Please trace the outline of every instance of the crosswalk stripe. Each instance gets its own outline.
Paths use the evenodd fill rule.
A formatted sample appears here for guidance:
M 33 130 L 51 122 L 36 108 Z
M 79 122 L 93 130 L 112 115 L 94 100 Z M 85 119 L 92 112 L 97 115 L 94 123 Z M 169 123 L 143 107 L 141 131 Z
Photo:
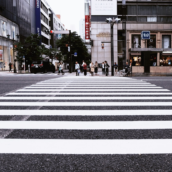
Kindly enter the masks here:
M 160 106 L 158 107 L 165 106 L 172 106 L 172 102 L 19 102 L 2 102 L 1 101 L 0 106 L 86 106 L 104 106 L 102 107 L 111 106 Z
M 34 89 L 32 88 L 36 89 L 49 88 L 53 89 L 54 87 L 54 89 L 57 88 L 59 89 L 64 88 L 78 88 L 76 89 L 80 88 L 78 89 L 82 88 L 86 89 L 87 88 L 104 88 L 102 89 L 111 88 L 141 88 L 139 89 L 146 88 L 152 88 L 150 89 L 155 88 L 163 88 L 161 87 L 146 87 L 140 86 L 142 87 L 138 87 L 134 86 L 136 87 L 132 86 L 120 86 L 106 87 L 98 87 L 100 86 L 92 87 L 84 87 L 86 86 L 82 87 L 73 87 L 69 86 L 71 87 L 67 86 L 68 87 L 63 86 L 59 87 L 60 86 L 51 87 L 53 86 L 43 86 L 45 87 L 41 86 L 32 86 L 30 87 L 24 87 L 27 89 Z
M 35 116 L 123 116 L 121 115 L 128 116 L 146 116 L 151 115 L 149 116 L 166 115 L 172 115 L 172 110 L 168 110 L 162 109 L 164 110 L 158 109 L 152 109 L 150 110 L 0 110 L 0 116 L 7 115 L 17 115 L 28 116 L 26 115 Z
M 58 92 L 50 93 L 37 93 L 39 92 L 35 93 L 24 93 L 16 92 L 14 93 L 8 93 L 5 95 L 55 95 L 53 96 L 60 95 L 58 96 L 65 95 L 81 95 L 79 96 L 86 95 L 91 95 L 96 96 L 94 95 L 98 96 L 97 95 L 101 96 L 99 95 L 103 96 L 102 95 L 106 96 L 121 95 L 119 96 L 124 95 L 139 95 L 137 96 L 142 95 L 164 95 L 168 96 L 172 95 L 172 93 L 171 92 L 165 93 L 150 93 L 152 92 L 148 93 L 133 93 L 135 92 L 131 93 L 132 92 L 128 93 L 129 92 L 124 93 L 120 92 L 122 93 L 102 93 L 104 92 L 100 93 L 102 92 L 98 93 L 56 93 Z
M 101 122 L 95 121 L 97 122 L 84 122 L 80 121 L 76 122 L 66 122 L 60 121 L 56 122 L 52 121 L 0 121 L 0 129 L 40 129 L 55 130 L 128 130 L 135 129 L 140 130 L 147 129 L 151 130 L 152 129 L 172 129 L 172 121 L 135 121 L 129 122 L 131 121 L 109 122 L 111 121 L 105 122 L 106 121 Z
M 172 97 L 0 97 L 0 100 L 172 100 Z
M 90 154 L 111 154 L 109 155 L 116 154 L 171 154 L 172 152 L 172 139 L 163 139 L 165 140 L 160 139 L 134 140 L 68 140 L 70 139 L 65 140 L 57 139 L 59 140 L 51 139 L 0 139 L 0 153 L 3 154 L 9 154 L 7 153 L 14 154 Z
M 58 89 L 21 89 L 16 91 L 21 92 L 25 92 L 23 91 L 27 92 L 38 91 L 36 92 L 46 91 L 50 91 L 48 92 L 53 91 L 71 91 L 75 92 L 86 91 L 95 91 L 97 92 L 102 91 L 106 92 L 113 91 L 119 92 L 117 91 L 125 92 L 129 91 L 136 92 L 140 92 L 145 91 L 150 92 L 154 91 L 152 92 L 159 92 L 157 91 L 166 92 L 170 90 L 166 89 L 96 89 L 98 88 L 92 89 L 87 90 L 89 89 L 60 89 L 56 88 Z

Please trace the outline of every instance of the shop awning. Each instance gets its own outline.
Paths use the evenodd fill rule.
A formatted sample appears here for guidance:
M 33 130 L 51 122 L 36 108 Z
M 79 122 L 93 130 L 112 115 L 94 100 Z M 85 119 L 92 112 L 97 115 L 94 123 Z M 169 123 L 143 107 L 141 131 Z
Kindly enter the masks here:
M 134 56 L 140 56 L 141 54 L 141 52 L 131 52 L 131 55 Z
M 171 55 L 172 57 L 172 51 L 164 51 L 163 50 L 162 55 Z
M 131 48 L 130 51 L 133 52 L 162 52 L 165 50 L 162 48 Z

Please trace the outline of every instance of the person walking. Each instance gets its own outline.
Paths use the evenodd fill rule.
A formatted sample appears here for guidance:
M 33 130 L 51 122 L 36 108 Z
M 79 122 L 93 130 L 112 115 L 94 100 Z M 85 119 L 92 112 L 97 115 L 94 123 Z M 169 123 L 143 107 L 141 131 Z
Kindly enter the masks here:
M 65 63 L 61 62 L 61 72 L 63 76 L 64 74 L 64 70 L 63 72 L 64 68 L 64 64 Z
M 95 65 L 95 73 L 97 76 L 98 70 L 98 62 L 96 60 Z
M 12 63 L 10 61 L 9 66 L 9 72 L 11 72 L 12 67 Z
M 81 66 L 81 73 L 85 72 L 84 71 L 83 66 L 85 64 L 84 59 Z
M 76 60 L 75 66 L 76 76 L 79 76 L 80 70 L 80 66 Z
M 58 70 L 58 75 L 60 75 L 62 68 L 61 63 L 59 63 Z
M 95 69 L 95 67 L 93 63 L 91 62 L 90 70 L 91 72 L 92 77 L 93 76 Z
M 109 67 L 110 67 L 108 63 L 107 62 L 106 60 L 105 63 L 105 73 L 107 77 L 109 73 Z
M 84 62 L 83 67 L 84 74 L 86 77 L 87 73 L 87 64 L 85 63 Z
M 114 65 L 115 71 L 116 76 L 117 75 L 118 67 L 118 66 L 115 61 Z
M 105 66 L 103 61 L 102 64 L 102 74 L 105 74 Z

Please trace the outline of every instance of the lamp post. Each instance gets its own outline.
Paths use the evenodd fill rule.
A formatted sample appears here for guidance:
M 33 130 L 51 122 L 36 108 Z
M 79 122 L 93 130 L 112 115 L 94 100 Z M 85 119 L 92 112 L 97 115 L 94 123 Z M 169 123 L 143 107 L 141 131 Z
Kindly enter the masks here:
M 113 27 L 115 23 L 118 23 L 122 20 L 119 18 L 114 18 L 116 19 L 112 18 L 114 19 L 108 18 L 106 20 L 107 23 L 110 23 L 111 35 L 111 76 L 114 76 L 114 66 L 113 68 L 114 62 L 114 53 L 113 38 Z

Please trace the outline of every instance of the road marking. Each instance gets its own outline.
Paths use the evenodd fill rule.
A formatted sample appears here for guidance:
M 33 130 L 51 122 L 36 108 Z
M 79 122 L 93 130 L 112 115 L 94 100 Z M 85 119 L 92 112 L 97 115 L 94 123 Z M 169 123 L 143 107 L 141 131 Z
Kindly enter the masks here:
M 136 140 L 82 140 L 71 140 L 67 139 L 65 140 L 57 139 L 59 140 L 53 139 L 0 139 L 0 153 L 3 154 L 171 154 L 172 152 L 172 139 L 156 139 Z
M 160 106 L 158 107 L 167 106 L 172 106 L 172 102 L 2 102 L 1 101 L 0 106 L 58 106 L 56 107 L 63 106 L 77 106 L 75 107 L 82 106 L 103 106 L 101 107 L 110 106 L 134 106 L 132 107 L 139 106 Z
M 65 86 L 60 86 L 62 87 L 58 86 L 53 86 L 55 87 L 51 86 L 43 86 L 45 87 L 41 86 L 32 86 L 28 87 L 24 87 L 27 89 L 34 89 L 32 88 L 37 89 L 42 88 L 40 89 L 45 88 L 49 88 L 54 89 L 52 88 L 56 89 L 55 88 L 59 89 L 64 88 L 76 88 L 74 89 L 78 88 L 76 89 L 80 88 L 78 89 L 82 88 L 86 89 L 86 88 L 90 89 L 91 88 L 104 88 L 102 89 L 111 88 L 142 88 L 140 89 L 145 88 L 151 88 L 151 89 L 155 88 L 159 89 L 157 88 L 163 88 L 161 87 L 146 87 L 140 86 L 142 87 L 130 86 L 120 86 L 106 87 L 98 87 L 100 86 L 92 87 L 88 87 L 82 86 L 84 87 L 79 87 Z
M 0 100 L 172 100 L 172 97 L 0 97 Z
M 134 92 L 139 92 L 143 91 L 150 92 L 159 92 L 157 91 L 166 92 L 170 90 L 166 89 L 96 89 L 98 88 L 92 89 L 87 90 L 89 89 L 60 89 L 56 88 L 58 89 L 21 89 L 16 91 L 21 92 L 27 92 L 38 91 L 36 92 L 47 91 L 49 92 L 54 91 L 64 91 L 62 92 L 69 91 L 75 92 L 88 91 L 86 92 L 91 91 L 95 91 L 97 92 L 102 91 L 107 92 L 114 91 L 119 92 L 117 91 L 125 92 L 129 91 Z
M 169 93 L 133 93 L 135 92 L 131 93 L 102 93 L 104 92 L 100 93 L 102 92 L 98 93 L 60 93 L 56 92 L 52 93 L 21 93 L 17 92 L 15 93 L 8 93 L 5 95 L 55 95 L 53 96 L 57 95 L 61 96 L 62 95 L 81 95 L 79 96 L 86 95 L 93 95 L 93 96 L 97 95 L 101 96 L 102 95 L 106 96 L 111 95 L 109 96 L 116 95 L 125 95 L 123 96 L 130 95 L 165 95 L 167 96 L 172 95 L 172 93 L 168 92 Z
M 55 121 L 57 122 L 51 121 L 0 121 L 0 129 L 35 129 L 39 130 L 43 129 L 50 130 L 141 130 L 150 129 L 148 130 L 155 129 L 172 129 L 172 121 L 134 121 L 130 122 L 126 121 L 113 122 L 107 121 L 109 122 L 97 122 L 99 121 L 93 122 L 82 122 L 84 121 L 71 122 Z
M 26 115 L 35 116 L 123 116 L 121 115 L 128 116 L 145 116 L 152 115 L 150 116 L 162 115 L 162 117 L 165 115 L 172 115 L 172 110 L 165 110 L 160 109 L 156 110 L 157 109 L 145 110 L 145 109 L 143 110 L 105 110 L 0 110 L 0 116 L 6 116 L 17 115 L 28 116 Z

